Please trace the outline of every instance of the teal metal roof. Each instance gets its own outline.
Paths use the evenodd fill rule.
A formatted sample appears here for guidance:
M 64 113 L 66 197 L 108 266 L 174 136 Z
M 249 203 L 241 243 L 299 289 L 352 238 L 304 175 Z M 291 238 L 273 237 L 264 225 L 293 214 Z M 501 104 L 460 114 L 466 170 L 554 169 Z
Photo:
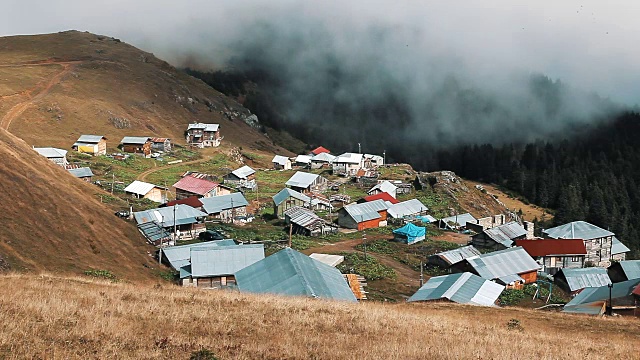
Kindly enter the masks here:
M 619 263 L 625 275 L 628 280 L 636 279 L 640 279 L 640 260 L 629 260 L 625 261 L 620 261 Z
M 584 240 L 595 239 L 614 235 L 614 233 L 584 221 L 576 221 L 545 230 L 542 232 L 551 238 L 560 239 L 582 239 Z
M 379 211 L 385 210 L 389 209 L 387 203 L 383 200 L 378 200 L 358 204 L 356 203 L 347 205 L 342 208 L 349 214 L 349 216 L 357 222 L 362 222 L 371 220 L 376 219 L 381 217 Z
M 584 289 L 568 303 L 564 307 L 563 312 L 573 313 L 594 314 L 600 314 L 604 305 L 609 298 L 609 286 L 601 286 L 599 287 L 589 287 Z M 622 282 L 614 283 L 611 292 L 611 298 L 614 299 L 623 298 L 631 296 L 634 289 L 640 283 L 640 279 L 635 279 Z
M 591 268 L 561 269 L 560 272 L 564 275 L 571 292 L 576 291 L 584 288 L 605 286 L 612 283 L 605 268 L 595 267 L 589 267 Z
M 239 290 L 254 293 L 265 293 L 295 296 L 301 296 L 349 301 L 357 301 L 354 295 L 343 276 L 337 269 L 309 257 L 290 248 L 285 249 L 237 272 L 235 276 Z
M 233 275 L 238 271 L 263 259 L 264 259 L 264 244 L 250 244 L 246 245 L 217 246 L 211 247 L 190 247 L 190 272 L 189 276 L 198 277 Z
M 631 250 L 626 246 L 618 239 L 614 236 L 612 239 L 612 243 L 611 254 L 614 255 L 628 252 Z
M 541 266 L 521 247 L 513 247 L 511 248 L 485 254 L 475 257 L 470 257 L 465 260 L 472 266 L 478 275 L 488 280 L 503 278 L 508 275 L 515 275 L 538 270 Z
M 434 256 L 438 256 L 451 265 L 455 264 L 467 258 L 481 255 L 480 251 L 471 245 L 466 246 L 462 247 L 456 249 L 450 250 L 435 254 Z
M 431 278 L 413 295 L 408 300 L 409 302 L 447 299 L 456 303 L 486 306 L 493 306 L 504 289 L 504 286 L 491 282 L 471 273 L 466 272 L 462 273 L 440 276 Z
M 248 202 L 241 192 L 211 197 L 207 198 L 202 198 L 198 200 L 203 204 L 203 208 L 207 214 L 211 215 L 212 214 L 220 213 L 221 211 L 228 210 L 232 208 L 237 208 L 247 206 Z
M 279 192 L 275 195 L 272 198 L 276 206 L 278 206 L 288 199 L 289 197 L 293 197 L 306 203 L 308 203 L 312 200 L 309 197 L 297 191 L 293 190 L 289 188 L 284 188 Z
M 197 218 L 203 218 L 208 215 L 190 206 L 182 204 L 179 204 L 174 206 L 168 207 L 158 208 L 136 212 L 134 212 L 134 217 L 138 225 L 149 222 L 156 222 L 164 227 L 169 227 L 174 225 L 174 212 L 175 214 L 175 225 L 191 224 L 198 222 Z
M 514 243 L 513 239 L 527 234 L 526 230 L 518 223 L 513 221 L 490 229 L 484 230 L 483 232 L 489 237 L 496 242 L 501 244 L 506 247 L 511 247 Z
M 224 246 L 231 246 L 236 245 L 235 241 L 231 239 L 224 240 L 218 240 L 198 243 L 183 245 L 168 247 L 162 249 L 162 253 L 167 259 L 172 267 L 176 270 L 178 270 L 189 263 L 192 248 L 204 247 L 208 248 Z

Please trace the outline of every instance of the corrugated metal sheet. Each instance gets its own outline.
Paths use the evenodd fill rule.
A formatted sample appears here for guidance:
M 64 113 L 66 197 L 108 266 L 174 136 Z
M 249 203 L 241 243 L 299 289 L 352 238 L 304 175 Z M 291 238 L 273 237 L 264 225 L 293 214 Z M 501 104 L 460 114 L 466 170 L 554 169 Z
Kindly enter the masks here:
M 219 124 L 213 124 L 197 123 L 193 123 L 188 125 L 188 130 L 194 129 L 198 129 L 203 130 L 209 132 L 213 132 L 218 131 L 219 127 Z
M 379 210 L 380 211 L 388 209 L 388 205 L 382 200 L 375 200 L 375 201 L 358 204 L 352 204 L 344 206 L 344 210 L 357 222 L 362 222 L 380 218 Z
M 486 306 L 494 306 L 496 301 L 504 289 L 504 286 L 493 283 L 471 273 L 466 272 L 462 273 L 434 277 L 430 278 L 417 292 L 408 299 L 409 302 L 447 299 L 456 303 Z
M 302 172 L 298 171 L 284 184 L 287 186 L 302 188 L 306 188 L 310 186 L 315 182 L 319 175 L 310 173 Z
M 463 214 L 459 214 L 456 216 L 452 216 L 440 219 L 440 224 L 446 224 L 447 227 L 449 227 L 449 223 L 453 223 L 460 227 L 466 226 L 466 222 L 477 223 L 477 219 L 469 213 L 465 213 Z
M 169 227 L 174 225 L 174 207 L 175 209 L 175 224 L 177 225 L 190 224 L 198 222 L 197 218 L 203 218 L 208 215 L 190 206 L 181 204 L 170 207 L 157 208 L 133 213 L 137 224 L 143 224 L 149 222 L 156 222 L 164 227 Z
M 177 271 L 184 265 L 188 265 L 191 254 L 191 249 L 194 248 L 203 247 L 208 248 L 226 246 L 233 246 L 237 244 L 231 239 L 227 239 L 225 240 L 218 240 L 198 243 L 183 245 L 168 247 L 162 249 L 162 252 L 169 262 L 172 267 Z
M 124 190 L 126 192 L 131 193 L 142 196 L 146 195 L 148 193 L 156 187 L 158 187 L 156 185 L 136 180 L 135 181 L 128 185 Z
M 337 158 L 329 153 L 323 152 L 312 157 L 311 160 L 312 162 L 316 162 L 331 163 Z
M 560 239 L 580 239 L 587 240 L 610 236 L 614 236 L 614 233 L 584 221 L 576 221 L 545 230 L 542 232 L 551 238 Z
M 263 244 L 250 244 L 246 245 L 223 246 L 207 247 L 190 247 L 190 254 L 191 276 L 196 277 L 205 277 L 212 276 L 233 275 L 238 271 L 247 267 L 265 258 Z
M 82 135 L 78 138 L 77 143 L 96 144 L 100 142 L 103 138 L 106 139 L 104 136 L 94 135 Z
M 154 243 L 162 239 L 167 239 L 171 236 L 170 232 L 161 227 L 158 223 L 154 222 L 146 222 L 148 223 L 139 224 L 138 227 L 143 234 L 150 242 Z
M 284 156 L 276 155 L 275 155 L 272 161 L 274 163 L 276 163 L 282 166 L 284 166 L 289 162 L 289 158 Z
M 489 237 L 498 243 L 502 244 L 506 247 L 510 247 L 514 244 L 513 239 L 521 236 L 526 235 L 526 231 L 521 225 L 516 222 L 510 222 L 503 225 L 498 226 L 493 228 L 484 230 L 484 233 Z
M 591 267 L 592 268 L 561 269 L 560 272 L 564 275 L 571 292 L 576 291 L 588 287 L 599 287 L 611 284 L 611 281 L 607 273 L 607 270 L 603 268 Z
M 182 178 L 172 186 L 178 189 L 183 190 L 192 193 L 204 196 L 205 195 L 217 187 L 219 184 L 203 179 L 187 176 Z
M 331 152 L 327 149 L 321 146 L 318 147 L 311 151 L 312 154 L 318 155 L 322 153 L 329 153 Z
M 265 293 L 339 300 L 355 302 L 356 298 L 340 272 L 335 268 L 313 259 L 290 248 L 287 248 L 237 272 L 235 276 L 239 290 L 254 293 Z
M 130 144 L 143 145 L 151 140 L 150 139 L 149 137 L 140 137 L 126 136 L 121 140 L 120 144 Z
M 396 218 L 400 218 L 411 215 L 416 215 L 429 209 L 417 199 L 411 199 L 395 204 L 393 204 L 389 207 L 388 212 L 389 216 Z
M 537 270 L 541 267 L 522 247 L 514 247 L 503 250 L 468 258 L 466 260 L 480 276 L 488 280 L 496 279 L 508 275 L 520 274 Z
M 614 255 L 628 252 L 631 250 L 626 246 L 618 239 L 614 236 L 612 239 L 612 243 L 611 254 Z
M 324 223 L 324 220 L 322 219 L 312 211 L 308 209 L 299 206 L 295 206 L 285 211 L 284 215 L 288 217 L 292 223 L 307 228 L 312 225 L 319 222 Z
M 371 194 L 370 193 L 376 190 L 380 190 L 380 191 L 389 193 L 390 194 L 395 194 L 397 187 L 390 182 L 385 180 L 371 188 L 367 193 Z
M 344 163 L 359 164 L 362 162 L 363 158 L 363 154 L 351 153 L 344 153 L 335 158 L 333 162 L 336 163 Z
M 563 312 L 575 313 L 598 314 L 602 311 L 599 310 L 595 310 L 602 307 L 602 303 L 607 301 L 609 298 L 609 292 L 610 290 L 608 286 L 601 286 L 599 287 L 589 287 L 584 289 L 568 303 L 564 307 Z M 614 299 L 623 298 L 631 296 L 636 286 L 640 285 L 640 279 L 635 279 L 618 283 L 614 283 L 611 289 L 611 298 Z
M 88 177 L 92 177 L 94 175 L 89 167 L 81 167 L 83 168 L 78 168 L 68 169 L 69 173 L 78 178 Z
M 344 261 L 344 256 L 338 255 L 325 254 L 317 253 L 312 253 L 312 254 L 308 256 L 313 259 L 317 260 L 330 266 L 335 267 Z
M 230 194 L 199 199 L 202 204 L 205 211 L 208 215 L 219 213 L 224 210 L 228 210 L 232 208 L 237 208 L 247 206 L 248 202 L 242 193 L 233 193 Z
M 640 260 L 627 260 L 625 261 L 620 261 L 619 263 L 627 279 L 631 280 L 632 279 L 636 279 L 640 278 Z
M 40 148 L 35 148 L 33 149 L 41 155 L 47 158 L 62 158 L 66 157 L 67 151 L 62 149 L 50 147 L 44 147 Z
M 516 245 L 524 247 L 527 252 L 533 257 L 555 255 L 586 255 L 587 253 L 583 240 L 579 239 L 544 239 L 524 240 L 515 240 Z
M 308 164 L 311 162 L 311 158 L 313 157 L 306 155 L 299 155 L 295 158 L 295 162 L 298 163 Z
M 288 188 L 284 188 L 279 192 L 275 195 L 272 198 L 276 206 L 278 206 L 288 199 L 290 197 L 292 197 L 302 201 L 305 203 L 309 203 L 311 199 L 307 196 L 297 191 Z
M 250 176 L 255 173 L 255 170 L 250 167 L 245 165 L 238 169 L 232 171 L 232 174 L 239 178 L 240 179 L 245 179 L 245 180 Z
M 435 256 L 438 256 L 451 265 L 455 264 L 467 258 L 481 255 L 480 251 L 471 245 L 466 246 L 451 250 L 435 254 Z
M 153 143 L 163 143 L 167 141 L 170 141 L 170 138 L 163 138 L 157 137 L 153 137 L 151 138 L 150 138 Z

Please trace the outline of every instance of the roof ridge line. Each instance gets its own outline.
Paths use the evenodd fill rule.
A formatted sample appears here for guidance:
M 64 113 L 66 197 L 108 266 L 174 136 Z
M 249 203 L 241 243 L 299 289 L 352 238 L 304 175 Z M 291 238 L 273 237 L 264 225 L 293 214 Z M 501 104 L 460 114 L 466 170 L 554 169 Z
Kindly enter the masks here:
M 285 251 L 288 249 L 286 253 L 290 260 L 295 270 L 298 277 L 301 281 L 304 287 L 307 291 L 309 295 L 315 298 L 317 297 L 306 278 L 303 275 L 302 269 L 295 253 L 292 252 L 296 251 L 291 248 L 286 248 Z M 307 256 L 304 253 L 303 256 Z

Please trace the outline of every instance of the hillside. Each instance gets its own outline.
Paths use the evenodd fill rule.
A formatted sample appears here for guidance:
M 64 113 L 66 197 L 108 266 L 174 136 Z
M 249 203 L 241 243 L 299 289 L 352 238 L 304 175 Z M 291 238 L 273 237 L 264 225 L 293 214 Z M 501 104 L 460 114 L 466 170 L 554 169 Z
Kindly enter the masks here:
M 0 287 L 13 289 L 0 293 L 0 320 L 5 325 L 0 337 L 0 357 L 8 359 L 27 358 L 62 358 L 66 359 L 107 358 L 186 359 L 197 351 L 208 350 L 219 359 L 441 359 L 573 359 L 632 358 L 636 356 L 640 324 L 637 319 L 619 318 L 595 318 L 521 309 L 493 309 L 441 303 L 392 305 L 371 303 L 351 304 L 307 299 L 249 295 L 230 292 L 213 292 L 164 286 L 117 284 L 86 279 L 43 276 L 10 275 L 0 277 Z
M 80 273 L 89 269 L 107 269 L 122 277 L 144 279 L 153 276 L 152 268 L 156 266 L 146 252 L 154 250 L 146 245 L 133 224 L 115 218 L 112 209 L 101 203 L 95 194 L 99 191 L 96 187 L 72 177 L 67 171 L 42 157 L 21 140 L 0 128 L 0 201 L 5 205 L 0 215 L 0 257 L 5 259 L 13 270 L 26 270 L 68 273 Z
M 2 127 L 26 141 L 30 145 L 69 148 L 80 134 L 103 134 L 110 140 L 109 147 L 115 148 L 123 136 L 150 136 L 169 137 L 182 145 L 187 123 L 198 122 L 220 123 L 224 144 L 272 152 L 279 149 L 264 135 L 244 122 L 250 113 L 235 101 L 214 90 L 202 82 L 177 70 L 172 66 L 148 53 L 110 37 L 72 31 L 53 34 L 4 37 L 0 39 L 0 118 Z

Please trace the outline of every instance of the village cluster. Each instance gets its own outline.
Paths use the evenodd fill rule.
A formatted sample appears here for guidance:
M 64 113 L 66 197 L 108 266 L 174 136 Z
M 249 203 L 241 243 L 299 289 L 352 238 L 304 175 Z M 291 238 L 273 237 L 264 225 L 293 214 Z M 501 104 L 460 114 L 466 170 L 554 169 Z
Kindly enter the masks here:
M 386 165 L 384 156 L 356 153 L 346 153 L 335 156 L 321 146 L 308 153 L 292 157 L 277 155 L 273 157 L 271 171 L 298 169 L 272 198 L 273 214 L 286 223 L 289 240 L 292 235 L 317 236 L 392 226 L 394 239 L 410 246 L 426 239 L 428 225 L 444 230 L 470 233 L 469 243 L 456 249 L 430 255 L 427 265 L 441 267 L 447 275 L 430 277 L 408 301 L 450 301 L 465 304 L 495 306 L 504 289 L 521 289 L 529 283 L 539 287 L 556 286 L 573 297 L 564 307 L 563 312 L 601 315 L 608 311 L 624 314 L 640 314 L 640 260 L 624 260 L 628 249 L 612 232 L 580 220 L 542 231 L 542 237 L 535 237 L 533 222 L 511 220 L 503 214 L 478 219 L 468 213 L 437 219 L 419 199 L 397 200 L 398 195 L 412 193 L 412 183 L 381 179 L 379 169 Z M 176 198 L 168 202 L 166 187 L 135 180 L 123 190 L 132 197 L 148 199 L 158 203 L 158 207 L 130 214 L 147 241 L 159 248 L 158 258 L 179 273 L 179 283 L 184 286 L 212 289 L 230 288 L 248 292 L 304 296 L 351 301 L 366 300 L 365 279 L 357 274 L 342 274 L 336 267 L 344 260 L 343 256 L 327 254 L 305 255 L 288 247 L 266 258 L 264 244 L 240 244 L 221 233 L 207 229 L 206 223 L 217 222 L 242 224 L 253 220 L 250 203 L 245 196 L 248 192 L 257 191 L 256 170 L 246 165 L 228 172 L 219 183 L 209 174 L 187 171 L 170 187 Z M 171 151 L 172 144 L 169 138 L 143 137 L 124 137 L 120 143 L 123 157 L 130 154 L 148 157 L 158 156 Z M 219 124 L 189 124 L 186 133 L 186 144 L 198 147 L 217 147 L 222 141 Z M 41 155 L 66 168 L 75 176 L 91 182 L 91 168 L 73 166 L 66 161 L 67 150 L 52 148 L 35 148 Z M 311 172 L 319 168 L 370 189 L 365 197 L 355 200 L 340 191 L 342 184 Z M 106 155 L 106 137 L 97 135 L 82 135 L 72 147 L 76 151 L 93 155 Z

